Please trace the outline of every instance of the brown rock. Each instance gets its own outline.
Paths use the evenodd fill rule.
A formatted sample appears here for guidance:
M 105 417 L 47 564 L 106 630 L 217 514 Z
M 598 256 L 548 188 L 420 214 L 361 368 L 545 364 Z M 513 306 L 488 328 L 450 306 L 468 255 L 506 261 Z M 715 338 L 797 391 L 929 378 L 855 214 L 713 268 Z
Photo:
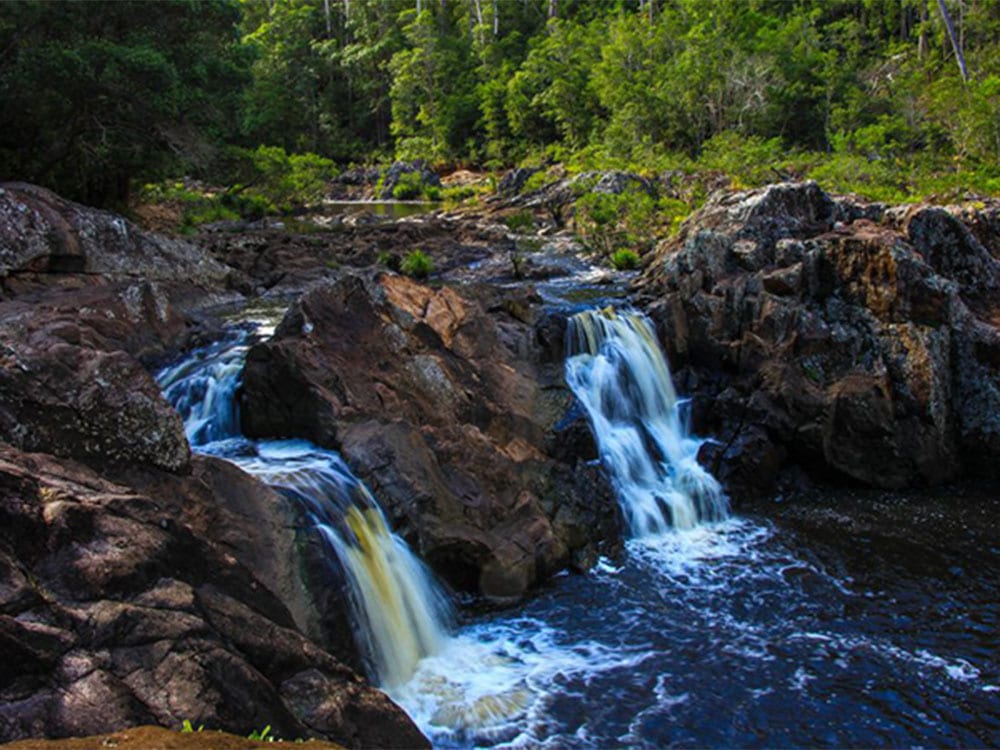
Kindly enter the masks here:
M 255 481 L 217 460 L 196 458 L 194 476 L 181 477 L 152 469 L 133 467 L 114 482 L 73 461 L 25 453 L 0 443 L 0 561 L 4 563 L 0 623 L 0 645 L 13 662 L 0 680 L 0 742 L 31 736 L 60 737 L 108 731 L 149 722 L 178 727 L 184 719 L 244 735 L 270 724 L 279 737 L 328 737 L 349 746 L 426 746 L 426 742 L 401 709 L 300 632 L 286 602 L 301 611 L 309 605 L 294 590 L 293 572 L 278 569 L 277 555 L 295 547 L 294 530 L 281 517 L 293 513 L 288 504 L 261 485 L 256 493 L 215 491 L 233 478 L 246 485 Z M 264 515 L 264 495 L 279 509 L 269 520 Z M 258 532 L 235 538 L 241 528 L 252 526 Z M 246 564 L 259 565 L 259 578 Z
M 271 740 L 251 740 L 246 737 L 210 730 L 202 730 L 183 733 L 155 726 L 139 726 L 110 734 L 54 740 L 31 739 L 18 741 L 4 745 L 11 750 L 92 750 L 96 748 L 118 748 L 122 750 L 247 750 L 273 747 Z M 343 750 L 343 745 L 316 740 L 311 740 L 302 746 L 311 750 Z M 268 732 L 269 739 L 274 737 Z
M 617 507 L 596 467 L 573 463 L 551 439 L 571 400 L 563 382 L 561 338 L 554 342 L 548 322 L 524 322 L 538 310 L 522 292 L 513 292 L 522 305 L 489 288 L 435 289 L 398 276 L 346 275 L 333 284 L 308 292 L 290 309 L 273 340 L 252 348 L 246 364 L 242 410 L 245 432 L 257 436 L 301 436 L 340 451 L 389 510 L 398 528 L 417 545 L 422 555 L 454 585 L 502 599 L 515 597 L 550 573 L 570 563 L 585 564 L 604 540 L 618 538 Z
M 23 183 L 0 183 L 0 279 L 6 287 L 9 278 L 22 275 L 81 274 L 117 281 L 138 278 L 147 281 L 184 280 L 204 286 L 220 285 L 225 279 L 229 271 L 190 243 L 145 232 L 122 217 L 110 212 L 88 208 L 61 198 L 45 188 Z

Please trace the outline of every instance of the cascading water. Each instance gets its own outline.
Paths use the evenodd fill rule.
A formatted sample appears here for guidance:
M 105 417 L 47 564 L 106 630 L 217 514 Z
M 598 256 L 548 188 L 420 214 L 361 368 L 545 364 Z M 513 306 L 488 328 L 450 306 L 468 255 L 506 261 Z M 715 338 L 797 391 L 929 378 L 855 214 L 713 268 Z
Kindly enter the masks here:
M 401 538 L 391 533 L 382 510 L 364 484 L 354 476 L 339 455 L 301 440 L 275 441 L 251 441 L 241 436 L 235 396 L 252 333 L 246 332 L 196 351 L 182 362 L 159 373 L 158 380 L 166 397 L 181 414 L 193 450 L 226 458 L 299 502 L 340 565 L 348 580 L 357 640 L 380 684 L 388 688 L 404 684 L 422 658 L 438 651 L 446 639 L 451 610 L 449 601 L 429 571 Z
M 908 544 L 885 557 L 885 541 L 844 535 L 787 533 L 753 518 L 730 518 L 679 533 L 656 533 L 726 516 L 726 504 L 717 484 L 695 464 L 699 441 L 687 434 L 667 366 L 648 321 L 633 313 L 590 312 L 571 322 L 567 379 L 590 413 L 601 450 L 630 520 L 633 536 L 622 561 L 602 560 L 589 574 L 561 576 L 516 609 L 472 614 L 454 636 L 443 636 L 440 595 L 402 542 L 391 537 L 372 498 L 336 455 L 301 441 L 252 442 L 240 437 L 231 400 L 207 395 L 234 392 L 245 338 L 192 356 L 196 361 L 165 371 L 160 378 L 192 427 L 196 411 L 207 425 L 230 424 L 232 428 L 192 430 L 196 450 L 225 456 L 302 502 L 354 590 L 359 635 L 377 677 L 438 747 L 668 747 L 1000 745 L 1000 669 L 996 658 L 1000 548 L 982 551 L 974 573 L 961 554 L 940 559 Z
M 610 474 L 634 538 L 661 534 L 670 528 L 689 529 L 701 521 L 719 521 L 728 515 L 727 500 L 718 482 L 696 462 L 701 441 L 690 435 L 682 416 L 667 363 L 649 320 L 638 312 L 619 312 L 610 309 L 582 312 L 569 319 L 567 382 L 588 413 L 602 458 Z

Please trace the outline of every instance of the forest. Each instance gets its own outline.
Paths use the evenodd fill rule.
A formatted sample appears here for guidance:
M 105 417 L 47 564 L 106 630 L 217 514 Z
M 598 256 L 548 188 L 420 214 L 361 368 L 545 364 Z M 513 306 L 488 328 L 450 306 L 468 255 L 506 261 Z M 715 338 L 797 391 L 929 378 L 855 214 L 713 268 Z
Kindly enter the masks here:
M 89 204 L 124 207 L 139 186 L 186 176 L 219 185 L 247 184 L 277 173 L 291 185 L 357 165 L 421 159 L 439 170 L 460 167 L 495 171 L 517 165 L 564 165 L 570 170 L 627 168 L 637 172 L 723 175 L 735 187 L 808 176 L 827 188 L 884 200 L 986 196 L 1000 193 L 1000 2 L 993 0 L 204 0 L 95 2 L 12 0 L 0 6 L 0 178 L 34 181 Z
M 309 740 L 311 749 L 1000 747 L 1000 13 L 999 0 L 0 0 L 0 662 L 0 745 L 16 750 L 260 748 Z

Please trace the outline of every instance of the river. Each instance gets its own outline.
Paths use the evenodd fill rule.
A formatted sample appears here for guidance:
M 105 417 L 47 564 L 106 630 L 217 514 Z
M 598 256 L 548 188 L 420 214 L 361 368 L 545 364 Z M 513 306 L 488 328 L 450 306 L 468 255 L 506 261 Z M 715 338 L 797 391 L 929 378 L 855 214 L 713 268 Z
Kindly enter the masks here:
M 443 606 L 430 615 L 434 629 L 408 657 L 404 676 L 396 664 L 389 679 L 375 666 L 372 674 L 439 747 L 610 747 L 997 746 L 1000 736 L 1000 545 L 969 541 L 963 546 L 909 544 L 905 527 L 885 536 L 835 533 L 822 524 L 794 523 L 764 510 L 725 518 L 718 508 L 682 529 L 635 534 L 621 560 L 602 560 L 590 573 L 560 575 L 515 609 L 492 610 L 484 603 L 466 600 L 453 624 Z M 160 380 L 186 420 L 194 449 L 225 456 L 266 479 L 280 469 L 259 460 L 281 460 L 281 452 L 234 436 L 231 420 L 220 434 L 205 426 L 215 418 L 235 420 L 234 405 L 218 406 L 226 393 L 231 400 L 248 337 L 267 333 L 267 321 L 257 320 L 255 333 L 248 329 L 161 372 Z M 217 367 L 219 390 L 176 387 L 178 381 Z M 955 503 L 941 494 L 930 504 L 946 515 Z M 297 443 L 291 453 L 299 457 L 316 448 Z M 335 454 L 320 452 L 322 460 L 337 461 Z

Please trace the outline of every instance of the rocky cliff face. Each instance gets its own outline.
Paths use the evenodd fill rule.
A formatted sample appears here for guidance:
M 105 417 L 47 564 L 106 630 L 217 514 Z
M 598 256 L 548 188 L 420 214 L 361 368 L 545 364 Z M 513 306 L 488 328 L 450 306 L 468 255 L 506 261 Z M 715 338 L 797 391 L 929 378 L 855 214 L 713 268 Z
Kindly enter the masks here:
M 568 564 L 587 568 L 606 541 L 614 544 L 620 533 L 617 506 L 598 468 L 578 460 L 595 456 L 584 422 L 571 419 L 560 429 L 571 401 L 562 379 L 564 322 L 544 317 L 529 292 L 488 289 L 434 289 L 396 275 L 353 274 L 306 294 L 291 308 L 272 340 L 252 348 L 245 368 L 242 407 L 245 432 L 258 436 L 302 436 L 340 451 L 367 482 L 426 559 L 452 584 L 497 598 L 520 597 L 532 584 Z
M 149 235 L 119 217 L 66 202 L 39 188 L 8 184 L 0 188 L 0 538 L 0 650 L 5 660 L 0 682 L 0 743 L 21 737 L 90 734 L 151 722 L 177 728 L 184 719 L 243 734 L 270 724 L 282 737 L 328 737 L 350 747 L 426 746 L 426 740 L 398 707 L 329 652 L 354 652 L 349 635 L 334 626 L 343 615 L 343 602 L 303 585 L 312 544 L 295 530 L 304 525 L 294 506 L 255 480 L 224 462 L 191 455 L 181 423 L 142 364 L 188 344 L 205 329 L 198 308 L 228 299 L 229 270 L 192 245 Z
M 844 476 L 873 486 L 894 487 L 947 480 L 966 470 L 994 470 L 1000 451 L 1000 333 L 996 291 L 1000 287 L 996 211 L 913 207 L 889 208 L 833 199 L 811 183 L 773 186 L 750 192 L 719 195 L 686 222 L 678 238 L 662 244 L 638 287 L 644 303 L 657 321 L 682 391 L 694 395 L 697 426 L 721 441 L 704 455 L 736 492 L 769 490 L 782 467 L 795 463 L 813 472 Z

